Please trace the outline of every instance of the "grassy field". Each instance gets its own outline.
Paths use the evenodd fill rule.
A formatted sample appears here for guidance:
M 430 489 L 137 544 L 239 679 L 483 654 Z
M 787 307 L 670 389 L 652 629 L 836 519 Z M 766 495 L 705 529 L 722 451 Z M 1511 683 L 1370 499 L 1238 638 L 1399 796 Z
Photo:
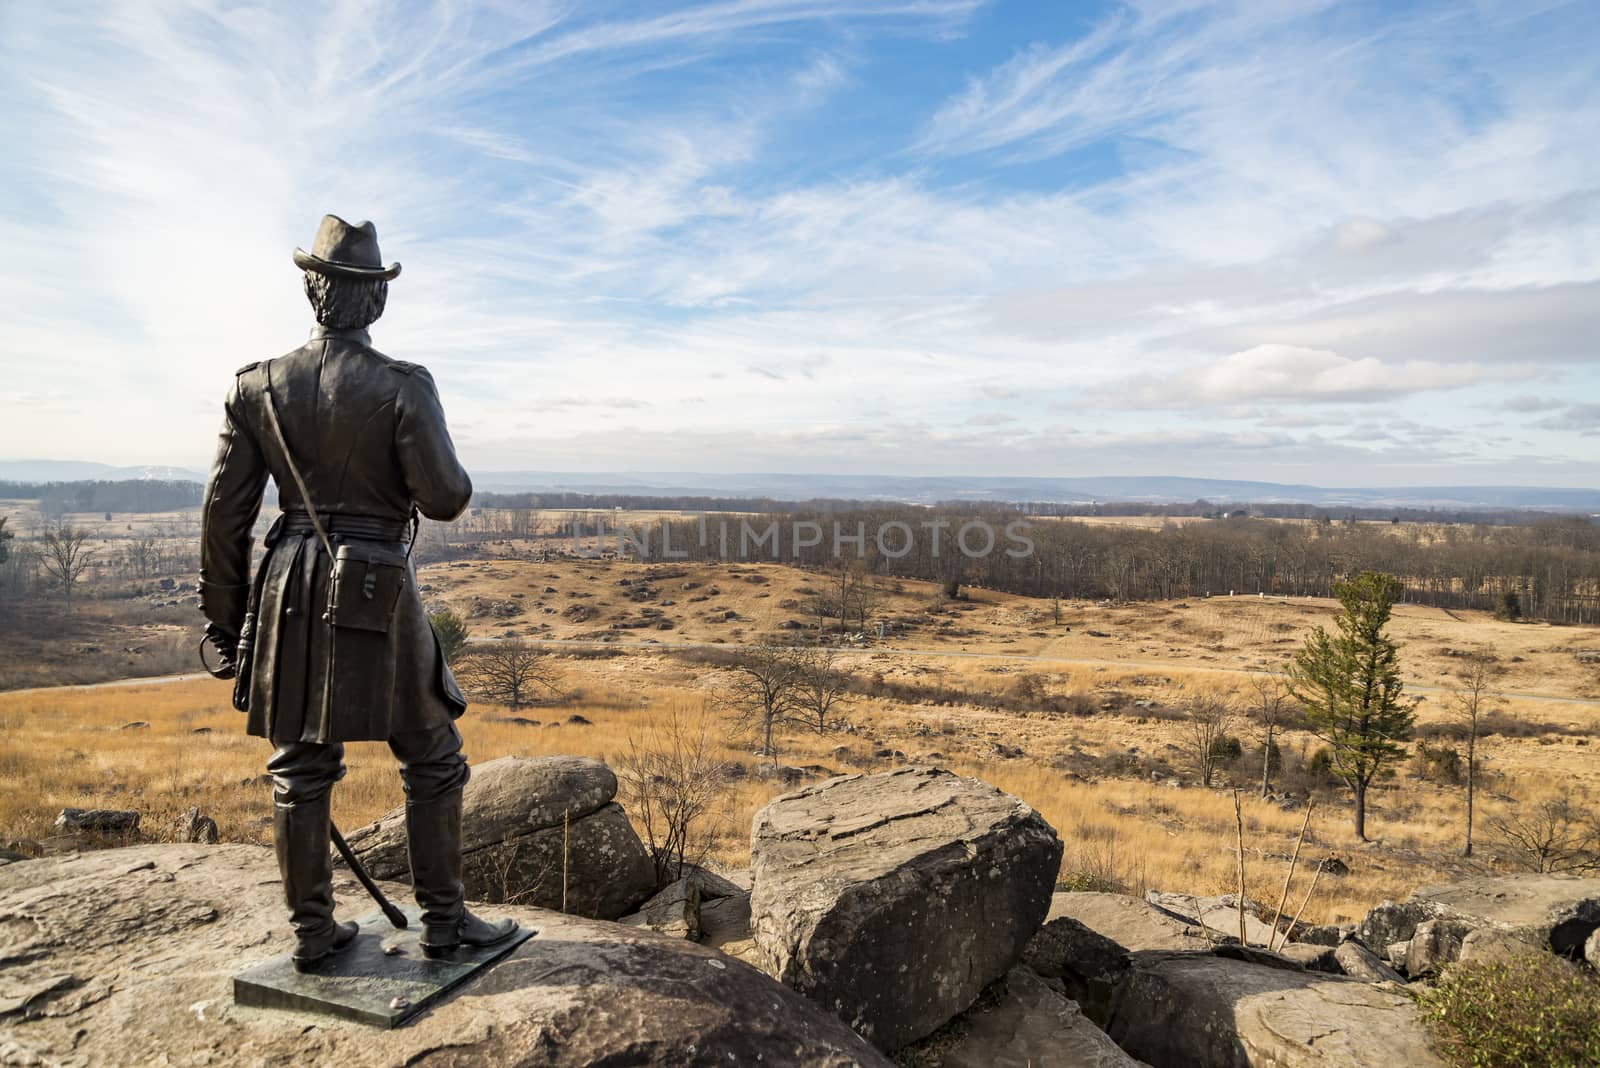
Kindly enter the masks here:
M 1073 884 L 1218 894 L 1237 879 L 1231 785 L 1243 788 L 1251 895 L 1275 901 L 1304 808 L 1256 798 L 1260 748 L 1246 721 L 1234 724 L 1246 756 L 1224 768 L 1216 788 L 1198 787 L 1185 748 L 1184 702 L 1202 692 L 1242 697 L 1249 673 L 1280 668 L 1313 626 L 1332 621 L 1333 601 L 1232 596 L 1125 605 L 1044 601 L 968 587 L 953 601 L 928 582 L 877 579 L 868 634 L 839 634 L 841 663 L 857 681 L 829 733 L 786 730 L 780 760 L 810 778 L 924 762 L 976 776 L 1023 797 L 1057 828 L 1066 843 L 1062 877 Z M 555 643 L 550 656 L 564 699 L 515 713 L 540 725 L 512 722 L 510 709 L 476 703 L 461 724 L 474 763 L 507 754 L 581 753 L 616 763 L 652 720 L 670 710 L 722 718 L 726 673 L 705 650 L 814 634 L 830 577 L 774 564 L 665 565 L 535 556 L 551 547 L 548 530 L 479 547 L 485 557 L 419 567 L 425 601 L 461 612 L 479 641 L 512 635 Z M 1338 856 L 1350 873 L 1322 879 L 1306 915 L 1318 921 L 1352 920 L 1380 899 L 1406 895 L 1415 885 L 1512 864 L 1490 839 L 1489 821 L 1560 786 L 1585 797 L 1599 793 L 1600 629 L 1497 622 L 1485 614 L 1400 605 L 1393 620 L 1409 692 L 1421 697 L 1420 727 L 1432 733 L 1449 719 L 1448 695 L 1467 651 L 1487 650 L 1497 657 L 1495 730 L 1480 744 L 1479 854 L 1470 865 L 1459 858 L 1463 791 L 1422 779 L 1410 761 L 1374 789 L 1369 816 L 1370 845 L 1353 839 L 1345 791 L 1315 781 L 1286 783 L 1316 805 L 1304 861 Z M 48 838 L 55 813 L 66 806 L 136 808 L 156 838 L 190 805 L 215 818 L 226 841 L 268 841 L 271 790 L 262 777 L 268 744 L 244 736 L 224 683 L 196 681 L 0 693 L 0 840 Z M 186 650 L 197 621 L 183 584 L 171 599 L 83 600 L 69 625 L 49 614 L 13 633 L 0 660 L 0 686 L 59 680 L 85 660 L 104 674 L 195 670 Z M 745 862 L 751 814 L 786 787 L 762 776 L 750 740 L 719 727 L 720 757 L 736 768 L 710 841 L 711 856 L 728 865 Z M 350 746 L 350 775 L 336 791 L 336 815 L 347 828 L 371 820 L 402 800 L 398 777 L 384 745 Z M 1293 730 L 1280 739 L 1288 764 L 1300 766 L 1319 743 Z

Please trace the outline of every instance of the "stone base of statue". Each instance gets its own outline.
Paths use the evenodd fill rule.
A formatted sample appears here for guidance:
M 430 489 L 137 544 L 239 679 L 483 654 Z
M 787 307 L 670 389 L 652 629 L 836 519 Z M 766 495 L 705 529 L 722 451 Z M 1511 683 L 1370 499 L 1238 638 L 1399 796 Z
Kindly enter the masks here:
M 248 968 L 233 977 L 234 999 L 239 1006 L 308 1012 L 335 1016 L 385 1028 L 398 1027 L 514 950 L 536 932 L 524 926 L 505 942 L 478 948 L 462 947 L 443 960 L 426 958 L 418 940 L 422 930 L 419 909 L 405 908 L 410 927 L 399 931 L 378 911 L 359 919 L 360 931 L 351 946 L 323 960 L 314 972 L 298 973 L 287 953 Z

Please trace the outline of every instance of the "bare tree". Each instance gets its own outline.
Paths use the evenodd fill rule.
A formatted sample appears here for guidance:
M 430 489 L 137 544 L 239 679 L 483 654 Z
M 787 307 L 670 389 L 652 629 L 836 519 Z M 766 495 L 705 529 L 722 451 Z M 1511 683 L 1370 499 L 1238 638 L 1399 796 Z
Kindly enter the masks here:
M 661 887 L 682 877 L 684 865 L 701 861 L 709 849 L 716 819 L 729 789 L 726 764 L 717 753 L 719 733 L 713 718 L 703 711 L 687 713 L 675 706 L 664 717 L 651 720 L 642 730 L 629 735 L 627 752 L 617 763 L 617 775 L 624 804 L 641 830 L 653 860 L 657 885 Z
M 1483 650 L 1470 655 L 1459 685 L 1451 691 L 1450 706 L 1466 732 L 1467 749 L 1465 831 L 1464 856 L 1471 857 L 1473 853 L 1473 835 L 1476 765 L 1475 750 L 1483 718 L 1493 710 L 1499 700 L 1487 689 L 1495 669 L 1492 656 Z
M 1524 803 L 1489 822 L 1501 845 L 1516 856 L 1523 865 L 1536 872 L 1582 872 L 1600 869 L 1600 825 L 1591 806 L 1581 801 L 1575 803 L 1570 794 L 1564 792 L 1534 803 Z
M 1195 762 L 1202 784 L 1207 787 L 1211 786 L 1216 769 L 1223 758 L 1229 730 L 1233 719 L 1233 710 L 1227 701 L 1213 696 L 1199 696 L 1190 700 L 1188 707 L 1188 753 Z
M 798 667 L 794 705 L 796 714 L 801 717 L 820 735 L 826 733 L 836 702 L 847 690 L 850 676 L 837 666 L 837 658 L 833 648 L 819 647 L 796 652 Z
M 545 650 L 516 637 L 512 637 L 472 647 L 471 651 L 462 656 L 455 670 L 464 687 L 480 699 L 501 704 L 515 710 L 531 702 L 534 694 L 540 691 L 559 696 L 560 691 L 554 682 Z
M 160 571 L 162 547 L 158 538 L 152 534 L 139 534 L 134 537 L 132 545 L 125 550 L 127 559 L 137 577 L 142 578 L 148 577 Z
M 72 526 L 63 520 L 45 527 L 41 536 L 44 546 L 41 561 L 47 572 L 61 584 L 64 592 L 67 614 L 71 615 L 73 591 L 95 555 L 95 550 L 88 545 L 92 533 L 86 529 Z
M 776 732 L 783 723 L 797 717 L 799 706 L 801 668 L 803 651 L 770 644 L 751 647 L 736 662 L 724 698 L 738 722 L 755 732 L 761 740 L 760 756 L 777 758 Z
M 1253 714 L 1263 742 L 1262 783 L 1260 795 L 1264 798 L 1270 795 L 1274 739 L 1291 701 L 1285 680 L 1281 674 L 1262 672 L 1249 675 Z

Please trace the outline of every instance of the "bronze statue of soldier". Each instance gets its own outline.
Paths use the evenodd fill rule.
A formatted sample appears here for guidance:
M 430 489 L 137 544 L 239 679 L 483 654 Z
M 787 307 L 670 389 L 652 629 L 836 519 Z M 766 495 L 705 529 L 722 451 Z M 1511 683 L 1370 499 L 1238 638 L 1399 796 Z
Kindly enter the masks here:
M 307 343 L 276 359 L 248 364 L 236 373 L 203 503 L 200 596 L 209 636 L 237 675 L 234 704 L 248 713 L 247 732 L 271 740 L 275 850 L 297 943 L 293 963 L 303 971 L 350 944 L 358 925 L 334 920 L 330 847 L 330 790 L 343 775 L 344 742 L 385 740 L 400 763 L 413 885 L 424 923 L 420 941 L 430 956 L 504 941 L 517 931 L 515 921 L 485 922 L 465 909 L 461 857 L 461 797 L 469 772 L 454 721 L 467 707 L 424 612 L 409 558 L 417 514 L 447 522 L 462 513 L 471 495 L 471 480 L 458 462 L 433 380 L 425 368 L 389 358 L 372 348 L 367 328 L 385 309 L 388 283 L 400 273 L 399 263 L 383 264 L 372 223 L 352 225 L 332 215 L 323 218 L 310 252 L 293 252 L 318 324 Z M 271 525 L 254 582 L 250 580 L 251 536 L 269 474 L 278 488 L 281 513 Z

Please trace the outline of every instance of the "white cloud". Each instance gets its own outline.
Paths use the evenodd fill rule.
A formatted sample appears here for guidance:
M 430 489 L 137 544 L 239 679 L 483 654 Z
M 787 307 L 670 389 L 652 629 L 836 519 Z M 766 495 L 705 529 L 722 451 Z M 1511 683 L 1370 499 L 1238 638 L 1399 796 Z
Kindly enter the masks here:
M 1419 361 L 1389 364 L 1371 357 L 1351 358 L 1332 351 L 1279 344 L 1264 344 L 1230 354 L 1214 362 L 1169 376 L 1140 379 L 1102 391 L 1093 402 L 1125 408 L 1185 408 L 1272 401 L 1294 403 L 1360 403 L 1395 400 L 1417 392 L 1461 388 L 1498 376 L 1476 365 L 1448 365 Z

